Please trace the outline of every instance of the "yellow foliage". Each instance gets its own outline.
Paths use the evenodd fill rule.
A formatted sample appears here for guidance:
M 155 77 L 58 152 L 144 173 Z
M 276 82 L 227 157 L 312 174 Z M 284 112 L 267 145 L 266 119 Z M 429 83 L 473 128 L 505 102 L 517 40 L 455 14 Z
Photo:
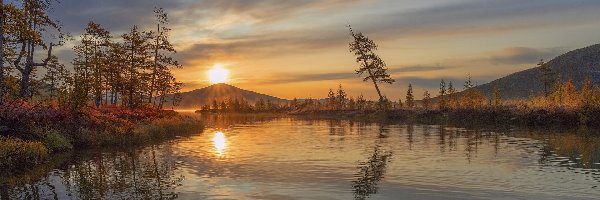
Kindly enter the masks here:
M 49 151 L 42 142 L 34 141 L 25 141 L 20 139 L 12 138 L 6 138 L 0 136 L 0 167 L 5 168 L 11 168 L 18 167 L 19 164 L 36 164 L 41 162 L 45 160 L 49 155 Z

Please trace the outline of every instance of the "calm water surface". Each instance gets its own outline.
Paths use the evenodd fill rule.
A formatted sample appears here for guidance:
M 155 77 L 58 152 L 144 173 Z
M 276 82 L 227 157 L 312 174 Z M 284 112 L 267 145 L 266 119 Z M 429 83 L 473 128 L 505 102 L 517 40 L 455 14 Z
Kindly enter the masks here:
M 39 166 L 28 173 L 3 178 L 0 193 L 2 199 L 243 199 L 538 199 L 600 199 L 600 141 L 598 135 L 589 131 L 532 131 L 519 129 L 499 131 L 473 130 L 435 125 L 414 125 L 367 123 L 338 120 L 306 120 L 286 117 L 266 118 L 247 116 L 212 116 L 203 116 L 209 126 L 201 133 L 152 146 L 114 150 L 87 150 L 59 156 L 50 163 Z

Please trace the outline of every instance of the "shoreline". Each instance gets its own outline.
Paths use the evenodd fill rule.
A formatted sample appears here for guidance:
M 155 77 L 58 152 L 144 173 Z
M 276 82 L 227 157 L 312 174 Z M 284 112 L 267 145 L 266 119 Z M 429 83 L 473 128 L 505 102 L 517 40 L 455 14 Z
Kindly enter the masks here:
M 139 146 L 156 143 L 162 141 L 199 132 L 204 129 L 204 124 L 198 119 L 191 116 L 186 116 L 173 111 L 153 109 L 128 109 L 120 107 L 89 108 L 78 112 L 67 111 L 51 107 L 40 107 L 32 108 L 26 107 L 22 110 L 33 110 L 25 114 L 16 112 L 8 114 L 4 112 L 2 118 L 14 117 L 0 125 L 4 129 L 0 139 L 0 174 L 6 174 L 29 170 L 35 166 L 47 164 L 53 160 L 55 156 L 66 153 L 89 148 L 105 148 L 129 146 Z
M 236 114 L 261 115 L 285 115 L 305 118 L 324 119 L 358 120 L 372 122 L 395 123 L 445 124 L 469 127 L 475 126 L 499 127 L 515 126 L 532 128 L 539 127 L 553 127 L 572 128 L 577 127 L 600 128 L 600 110 L 593 109 L 583 110 L 576 110 L 558 109 L 554 110 L 540 109 L 520 110 L 509 107 L 500 107 L 498 108 L 470 109 L 397 109 L 384 111 L 370 110 L 321 110 L 299 111 L 263 112 L 195 112 L 202 114 L 206 113 L 211 114 L 225 115 Z

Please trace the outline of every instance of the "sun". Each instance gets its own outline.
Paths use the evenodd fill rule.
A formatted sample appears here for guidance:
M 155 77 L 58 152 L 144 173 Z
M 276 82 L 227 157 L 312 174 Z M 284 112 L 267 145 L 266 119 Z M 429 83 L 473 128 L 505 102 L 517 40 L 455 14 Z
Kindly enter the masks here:
M 208 71 L 208 75 L 209 81 L 213 84 L 224 83 L 228 81 L 229 76 L 229 72 L 226 68 L 225 70 L 222 65 L 216 64 L 213 68 Z

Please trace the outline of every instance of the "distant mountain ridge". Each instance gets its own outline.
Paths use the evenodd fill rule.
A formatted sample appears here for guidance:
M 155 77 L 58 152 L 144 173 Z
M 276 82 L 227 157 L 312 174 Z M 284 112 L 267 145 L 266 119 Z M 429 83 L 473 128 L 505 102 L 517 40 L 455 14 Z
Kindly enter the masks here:
M 557 74 L 558 78 L 562 81 L 572 80 L 579 89 L 585 78 L 589 77 L 596 86 L 600 85 L 600 44 L 596 44 L 587 47 L 570 51 L 551 60 L 546 63 L 553 72 Z M 288 103 L 289 100 L 284 99 L 243 89 L 237 87 L 222 83 L 191 91 L 182 93 L 182 99 L 178 108 L 184 108 L 197 109 L 204 105 L 210 105 L 213 100 L 221 101 L 231 99 L 245 100 L 253 104 L 261 98 L 266 101 L 268 100 L 275 103 Z M 540 80 L 541 72 L 538 66 L 529 69 L 514 73 L 485 84 L 475 87 L 483 92 L 486 96 L 490 97 L 493 92 L 494 87 L 498 85 L 502 99 L 526 99 L 541 94 L 543 90 L 543 85 Z
M 594 85 L 600 85 L 600 44 L 596 44 L 587 47 L 570 51 L 551 60 L 546 63 L 554 73 L 556 73 L 559 79 L 564 82 L 565 81 L 572 80 L 579 89 L 585 78 L 589 77 Z M 502 99 L 525 99 L 542 93 L 543 89 L 543 85 L 539 78 L 541 74 L 539 67 L 535 67 L 523 71 L 517 72 L 482 85 L 476 87 L 487 96 L 491 96 L 495 85 L 498 85 Z
M 274 103 L 287 103 L 288 100 L 264 94 L 259 93 L 252 91 L 242 89 L 228 84 L 220 83 L 221 84 L 216 84 L 203 88 L 187 92 L 181 93 L 181 101 L 178 107 L 179 108 L 199 109 L 203 105 L 211 105 L 214 99 L 220 102 L 229 99 L 235 100 L 236 99 L 241 100 L 245 100 L 252 104 L 253 104 L 261 99 L 265 101 L 270 101 Z

